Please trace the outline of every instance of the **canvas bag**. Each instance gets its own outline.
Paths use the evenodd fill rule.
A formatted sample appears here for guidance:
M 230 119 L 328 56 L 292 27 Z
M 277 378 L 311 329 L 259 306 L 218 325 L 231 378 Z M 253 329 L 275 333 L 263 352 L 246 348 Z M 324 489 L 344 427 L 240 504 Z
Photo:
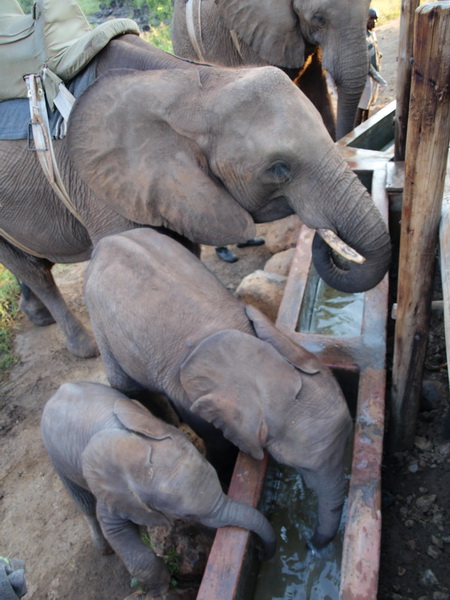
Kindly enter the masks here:
M 27 97 L 27 89 L 22 75 L 33 73 L 41 73 L 42 67 L 47 65 L 47 75 L 44 79 L 44 83 L 47 100 L 52 109 L 53 99 L 58 91 L 58 77 L 65 83 L 77 75 L 112 38 L 125 33 L 140 34 L 138 25 L 132 19 L 115 19 L 107 21 L 93 29 L 75 0 L 36 0 L 32 8 L 32 14 L 24 14 L 17 0 L 0 0 L 0 100 Z

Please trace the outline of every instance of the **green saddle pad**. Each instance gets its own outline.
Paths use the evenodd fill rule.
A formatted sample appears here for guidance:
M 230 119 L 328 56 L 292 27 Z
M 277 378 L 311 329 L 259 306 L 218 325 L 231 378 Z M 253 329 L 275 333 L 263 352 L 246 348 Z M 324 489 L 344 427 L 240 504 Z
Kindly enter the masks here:
M 0 101 L 14 98 L 27 97 L 27 91 L 23 75 L 31 73 L 39 73 L 44 65 L 53 73 L 64 81 L 69 81 L 83 69 L 99 51 L 103 49 L 112 38 L 125 33 L 140 34 L 138 25 L 132 19 L 113 19 L 105 22 L 93 30 L 75 0 L 36 0 L 32 8 L 32 14 L 24 14 L 17 0 L 0 0 L 0 79 L 2 83 L 0 89 Z M 48 97 L 51 105 L 53 99 Z

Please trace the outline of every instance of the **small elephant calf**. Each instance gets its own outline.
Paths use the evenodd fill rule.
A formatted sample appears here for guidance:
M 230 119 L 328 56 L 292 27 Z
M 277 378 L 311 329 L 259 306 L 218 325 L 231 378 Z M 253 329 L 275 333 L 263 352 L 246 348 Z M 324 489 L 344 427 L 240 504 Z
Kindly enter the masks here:
M 274 531 L 263 515 L 251 507 L 234 501 L 224 494 L 214 469 L 179 430 L 155 417 L 138 402 L 130 400 L 117 391 L 101 384 L 84 382 L 63 384 L 46 404 L 43 413 L 41 427 L 44 443 L 56 471 L 73 499 L 86 517 L 95 546 L 104 554 L 114 550 L 121 558 L 130 572 L 149 593 L 156 595 L 165 593 L 169 586 L 169 573 L 162 559 L 157 557 L 141 540 L 138 526 L 168 525 L 171 519 L 183 519 L 214 528 L 230 525 L 246 528 L 258 534 L 264 542 L 266 557 L 271 557 L 275 551 L 276 539 Z
M 309 487 L 313 488 L 318 497 L 318 523 L 310 545 L 320 549 L 334 537 L 339 525 L 346 489 L 343 467 L 345 449 L 352 427 L 349 411 L 341 390 L 329 369 L 312 354 L 293 342 L 256 309 L 242 303 L 191 253 L 179 243 L 149 228 L 141 228 L 102 238 L 96 245 L 85 278 L 85 297 L 95 335 L 110 384 L 132 398 L 141 390 L 165 394 L 181 417 L 204 439 L 208 450 L 226 438 L 241 450 L 260 460 L 266 450 L 279 462 L 299 469 Z

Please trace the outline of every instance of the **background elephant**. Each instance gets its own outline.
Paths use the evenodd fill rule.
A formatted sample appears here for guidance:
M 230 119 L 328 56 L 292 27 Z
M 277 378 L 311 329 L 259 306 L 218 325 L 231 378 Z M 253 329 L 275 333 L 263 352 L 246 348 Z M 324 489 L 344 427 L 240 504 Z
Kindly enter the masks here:
M 320 46 L 323 66 L 333 77 L 338 91 L 338 110 L 336 128 L 337 140 L 353 128 L 358 102 L 364 86 L 368 71 L 367 45 L 365 34 L 365 28 L 370 0 L 283 0 L 275 2 L 266 0 L 175 0 L 172 27 L 172 39 L 174 51 L 177 55 L 196 60 L 200 59 L 226 66 L 269 64 L 288 69 L 288 73 L 294 77 L 304 67 L 315 47 Z M 309 94 L 314 88 L 320 89 L 321 102 L 316 99 L 318 107 L 324 115 L 325 121 L 329 121 L 328 91 L 319 66 L 313 64 L 314 82 L 312 88 L 306 83 L 304 91 Z
M 95 354 L 95 345 L 68 310 L 51 277 L 52 264 L 88 260 L 93 244 L 106 234 L 141 226 L 162 227 L 194 242 L 218 246 L 247 241 L 255 235 L 255 222 L 274 220 L 295 212 L 306 225 L 321 232 L 335 233 L 364 257 L 364 265 L 338 258 L 321 240 L 314 245 L 313 258 L 320 275 L 332 286 L 347 291 L 360 291 L 376 286 L 387 270 L 390 258 L 390 244 L 387 229 L 369 194 L 339 155 L 314 107 L 286 75 L 276 68 L 231 69 L 193 64 L 158 50 L 136 36 L 127 34 L 110 42 L 96 60 L 98 79 L 77 99 L 69 120 L 67 138 L 53 142 L 64 182 L 78 215 L 78 221 L 53 193 L 40 168 L 35 152 L 27 151 L 27 140 L 0 142 L 0 176 L 1 228 L 17 242 L 13 244 L 0 237 L 0 261 L 31 289 L 20 305 L 37 325 L 57 321 L 65 333 L 69 350 L 82 357 Z
M 70 495 L 86 517 L 95 547 L 104 554 L 114 551 L 120 556 L 131 574 L 152 594 L 162 594 L 168 590 L 170 577 L 164 561 L 141 541 L 138 526 L 168 525 L 174 519 L 183 519 L 215 528 L 231 525 L 246 528 L 258 534 L 264 542 L 266 556 L 270 558 L 275 552 L 276 541 L 274 531 L 263 515 L 251 507 L 234 501 L 224 494 L 215 470 L 179 430 L 156 418 L 140 404 L 125 397 L 117 391 L 100 384 L 84 382 L 63 384 L 46 404 L 42 415 L 41 428 L 45 445 L 55 469 Z
M 197 258 L 180 244 L 166 236 L 150 230 L 137 229 L 104 238 L 96 245 L 85 279 L 85 299 L 110 384 L 131 397 L 145 398 L 145 390 L 166 394 L 182 420 L 187 423 L 204 439 L 208 452 L 207 457 L 216 465 L 229 449 L 218 430 L 233 444 L 257 459 L 262 459 L 264 448 L 279 462 L 300 469 L 308 485 L 317 492 L 319 507 L 318 523 L 311 544 L 319 549 L 333 538 L 339 526 L 346 486 L 343 474 L 343 455 L 351 429 L 351 418 L 340 388 L 330 371 L 313 355 L 291 341 L 255 308 L 247 307 L 230 293 Z

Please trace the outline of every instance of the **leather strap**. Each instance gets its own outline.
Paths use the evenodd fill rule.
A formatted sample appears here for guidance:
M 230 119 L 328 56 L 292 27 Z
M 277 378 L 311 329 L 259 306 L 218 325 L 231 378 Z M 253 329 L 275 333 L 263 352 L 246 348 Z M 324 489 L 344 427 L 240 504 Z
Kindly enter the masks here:
M 35 146 L 34 151 L 36 151 L 42 169 L 53 190 L 71 213 L 79 222 L 83 224 L 82 218 L 77 211 L 71 200 L 60 175 L 53 147 L 51 134 L 48 119 L 44 93 L 41 78 L 39 74 L 31 74 L 24 76 L 27 85 L 31 119 L 30 124 L 32 134 Z
M 206 62 L 201 49 L 202 44 L 201 35 L 201 0 L 187 0 L 186 5 L 186 22 L 189 38 L 199 60 Z M 197 16 L 197 29 L 199 33 L 199 39 L 196 35 L 195 18 Z

